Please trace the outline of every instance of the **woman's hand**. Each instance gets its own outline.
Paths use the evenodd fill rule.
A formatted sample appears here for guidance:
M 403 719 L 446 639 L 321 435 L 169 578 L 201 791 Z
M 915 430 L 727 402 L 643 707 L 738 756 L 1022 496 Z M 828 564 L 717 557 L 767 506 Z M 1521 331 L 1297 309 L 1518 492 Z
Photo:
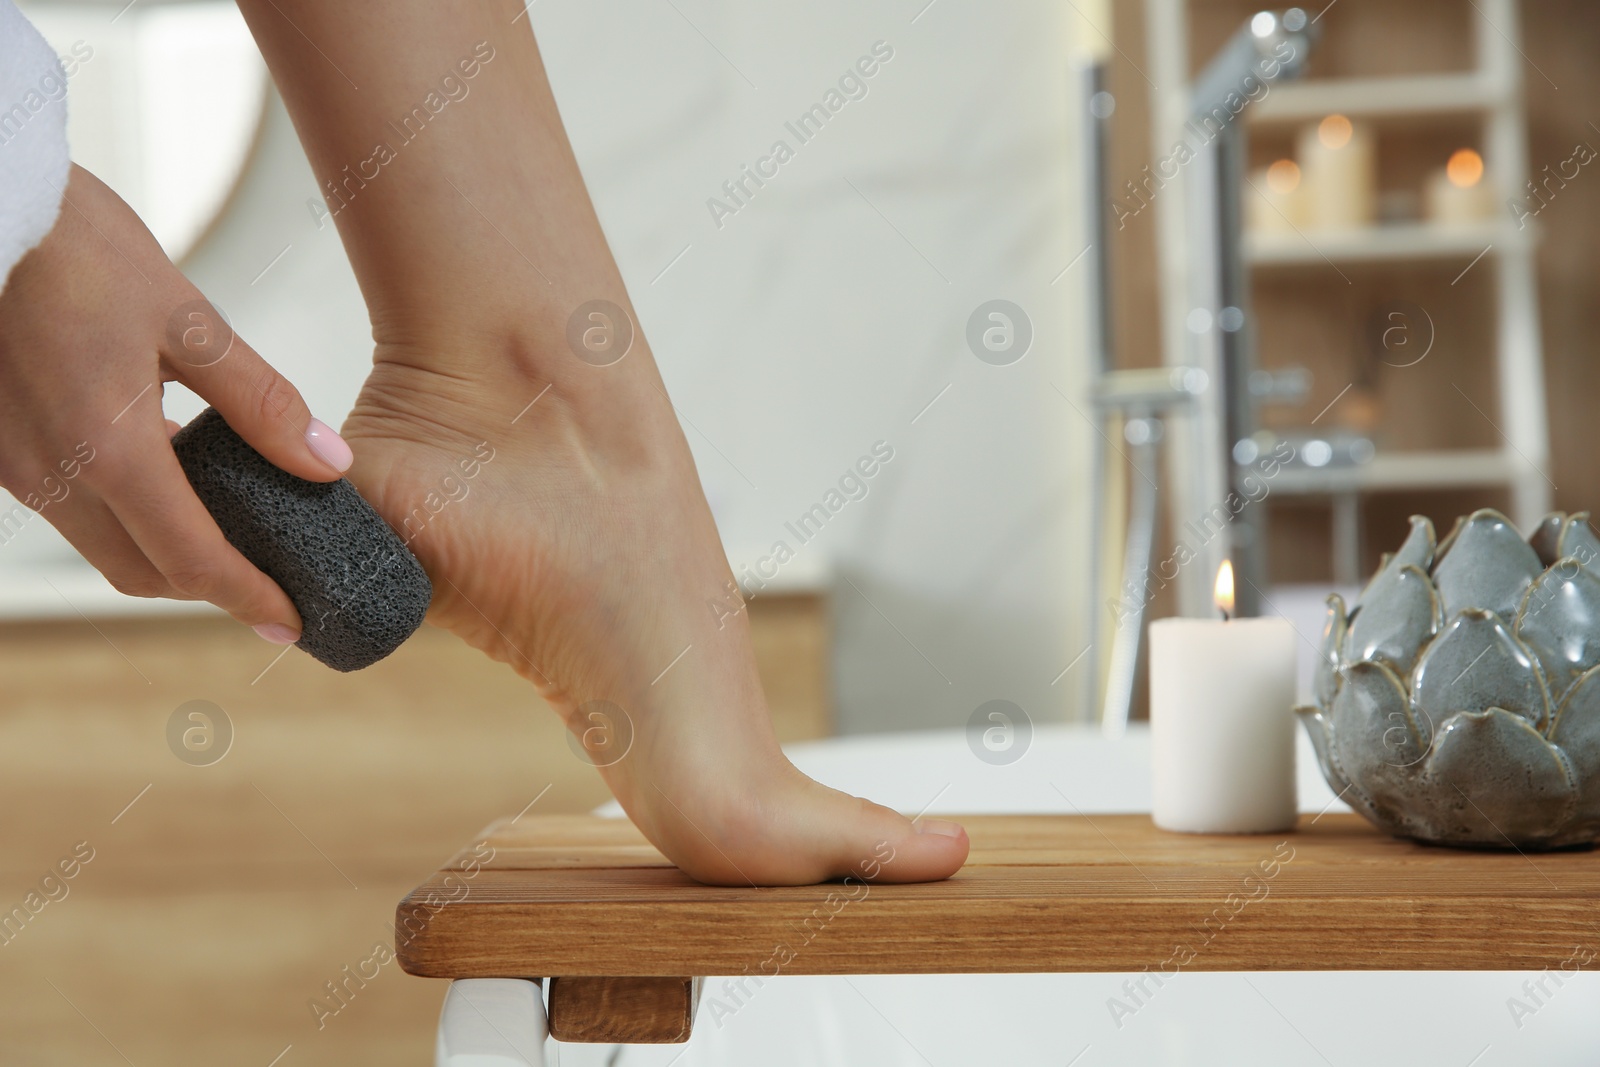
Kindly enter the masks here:
M 137 216 L 116 194 L 84 169 L 74 165 L 58 221 L 46 240 L 17 263 L 0 299 L 0 483 L 27 506 L 43 514 L 117 589 L 133 596 L 209 600 L 275 643 L 290 643 L 300 635 L 301 620 L 285 593 L 230 545 L 192 490 L 168 442 L 177 425 L 164 418 L 161 405 L 163 382 L 179 381 L 216 407 L 233 429 L 274 464 L 302 478 L 330 482 L 351 465 L 351 451 L 333 430 L 313 417 L 296 389 L 239 339 L 194 286 L 174 267 Z

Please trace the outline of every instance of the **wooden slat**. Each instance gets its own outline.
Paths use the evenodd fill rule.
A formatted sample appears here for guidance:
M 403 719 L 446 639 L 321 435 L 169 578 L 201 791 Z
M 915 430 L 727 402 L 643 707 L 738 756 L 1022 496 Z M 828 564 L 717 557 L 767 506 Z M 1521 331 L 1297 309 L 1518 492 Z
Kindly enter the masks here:
M 550 1035 L 560 1041 L 596 1043 L 681 1043 L 689 1040 L 699 999 L 701 979 L 686 977 L 567 977 L 552 980 L 548 1006 Z
M 913 885 L 858 884 L 756 889 L 700 886 L 666 863 L 627 822 L 583 816 L 530 817 L 494 826 L 484 835 L 494 854 L 468 882 L 465 895 L 439 910 L 401 947 L 400 960 L 409 972 L 434 977 L 900 973 L 1119 971 L 1177 965 L 1186 970 L 1539 969 L 1565 958 L 1600 900 L 1600 857 L 1591 852 L 1532 854 L 1438 849 L 1389 838 L 1350 814 L 1303 819 L 1299 831 L 1283 836 L 1204 836 L 1161 833 L 1142 815 L 986 816 L 963 818 L 974 845 L 968 865 L 948 882 Z M 461 889 L 462 872 L 448 868 L 418 888 L 401 907 Z

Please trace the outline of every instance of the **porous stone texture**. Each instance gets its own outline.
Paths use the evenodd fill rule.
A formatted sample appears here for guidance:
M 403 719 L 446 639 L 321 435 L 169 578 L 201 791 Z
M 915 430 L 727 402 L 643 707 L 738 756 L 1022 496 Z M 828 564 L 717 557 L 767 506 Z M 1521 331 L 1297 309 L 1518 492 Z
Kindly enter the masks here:
M 362 669 L 389 655 L 422 624 L 433 590 L 421 563 L 347 479 L 324 484 L 301 479 L 274 466 L 233 431 L 216 410 L 210 407 L 175 435 L 171 443 L 193 488 L 231 544 L 284 590 L 298 610 L 304 627 L 297 646 L 333 669 L 346 672 Z

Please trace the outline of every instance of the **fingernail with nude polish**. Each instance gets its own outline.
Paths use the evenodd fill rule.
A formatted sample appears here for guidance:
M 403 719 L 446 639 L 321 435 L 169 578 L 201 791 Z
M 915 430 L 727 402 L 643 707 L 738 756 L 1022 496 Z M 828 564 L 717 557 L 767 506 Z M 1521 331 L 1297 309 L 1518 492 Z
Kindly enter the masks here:
M 353 461 L 353 454 L 347 443 L 329 426 L 318 419 L 312 418 L 305 435 L 309 447 L 324 461 L 341 473 L 348 470 Z
M 300 636 L 296 631 L 282 624 L 269 623 L 257 625 L 253 627 L 254 632 L 263 639 L 273 644 L 284 645 L 294 644 Z
M 958 823 L 944 820 L 932 819 L 923 819 L 915 823 L 918 834 L 934 834 L 954 838 L 960 837 L 964 831 Z

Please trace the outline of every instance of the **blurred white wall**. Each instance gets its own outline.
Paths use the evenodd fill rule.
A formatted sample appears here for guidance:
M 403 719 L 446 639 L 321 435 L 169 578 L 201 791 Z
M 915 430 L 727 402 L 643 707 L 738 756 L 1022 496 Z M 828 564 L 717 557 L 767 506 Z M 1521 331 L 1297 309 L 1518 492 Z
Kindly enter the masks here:
M 798 551 L 778 582 L 830 584 L 835 594 L 841 729 L 953 725 L 991 698 L 1014 700 L 1038 720 L 1059 719 L 1082 706 L 1076 672 L 1051 685 L 1086 644 L 1089 437 L 1085 412 L 1084 260 L 1063 273 L 1085 247 L 1076 150 L 1081 110 L 1073 71 L 1084 40 L 1099 37 L 1072 5 L 1031 0 L 991 6 L 955 0 L 748 5 L 719 0 L 539 0 L 530 11 L 579 160 L 686 429 L 735 571 L 756 565 L 778 539 Z M 319 191 L 280 105 L 273 100 L 252 169 L 222 223 L 188 261 L 189 274 L 247 338 L 303 389 L 314 411 L 334 422 L 350 407 L 371 353 L 365 314 L 333 227 L 318 230 L 306 202 Z M 1028 355 L 1008 367 L 980 362 L 966 344 L 967 319 L 979 304 L 1001 297 L 1023 307 L 1035 332 Z M 805 546 L 786 529 L 881 440 L 895 457 Z M 808 144 L 784 127 L 823 97 L 877 41 L 894 54 Z M 706 201 L 783 139 L 795 155 L 720 228 Z M 184 421 L 198 406 L 171 401 L 168 413 Z

